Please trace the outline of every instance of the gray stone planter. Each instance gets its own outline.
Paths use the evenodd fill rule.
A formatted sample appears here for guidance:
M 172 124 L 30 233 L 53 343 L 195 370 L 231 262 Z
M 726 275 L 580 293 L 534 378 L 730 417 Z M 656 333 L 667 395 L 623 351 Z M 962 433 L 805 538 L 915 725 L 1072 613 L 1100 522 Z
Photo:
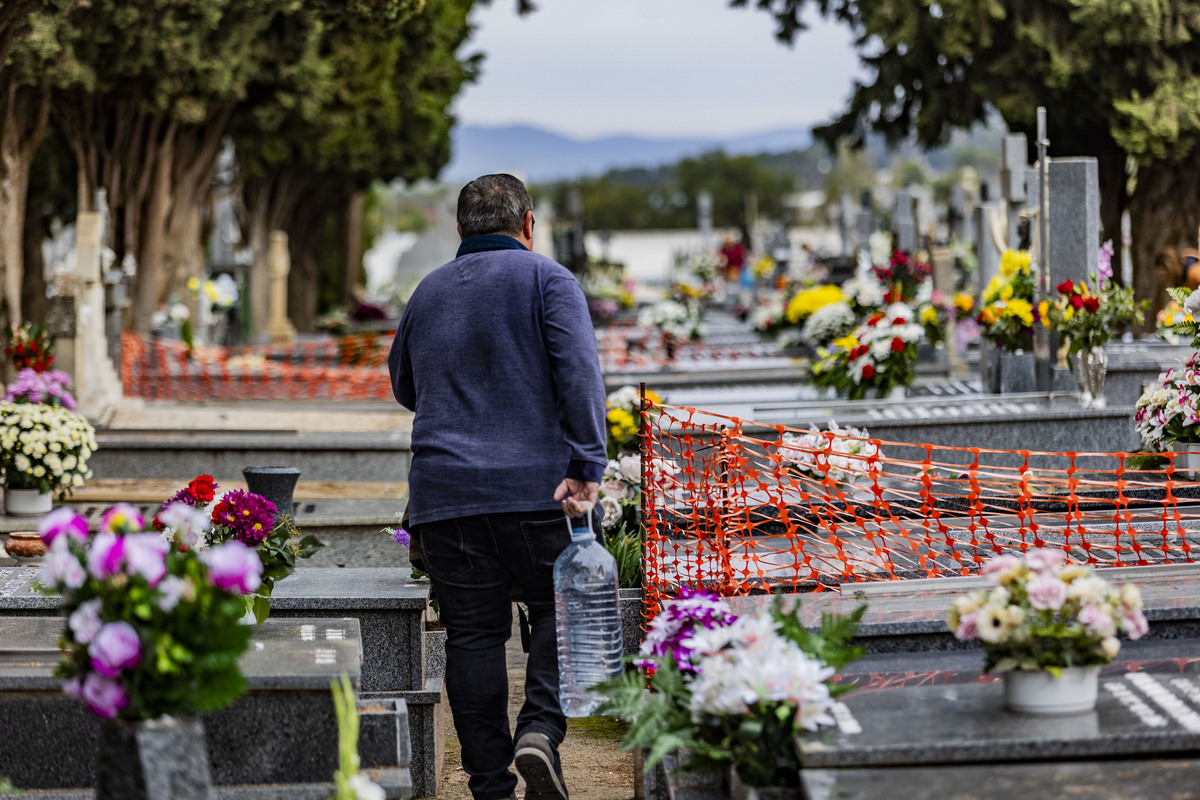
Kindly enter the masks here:
M 210 771 L 204 728 L 197 717 L 177 718 L 169 717 L 133 722 L 110 720 L 103 725 L 100 736 L 97 765 L 96 800 L 215 800 Z
M 425 674 L 426 678 L 434 677 L 441 678 L 445 676 L 446 662 L 446 648 L 447 630 L 428 630 L 424 632 L 425 648 Z
M 635 655 L 638 651 L 643 637 L 642 626 L 643 622 L 642 589 L 619 589 L 619 599 L 622 627 L 623 650 L 625 655 Z

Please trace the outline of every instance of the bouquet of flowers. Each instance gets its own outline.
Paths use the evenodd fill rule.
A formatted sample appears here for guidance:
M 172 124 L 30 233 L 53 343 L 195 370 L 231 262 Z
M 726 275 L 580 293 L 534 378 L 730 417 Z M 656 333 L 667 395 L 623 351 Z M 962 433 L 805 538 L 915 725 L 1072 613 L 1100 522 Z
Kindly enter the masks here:
M 64 406 L 6 401 L 0 403 L 0 467 L 3 471 L 5 485 L 11 488 L 36 490 L 40 492 L 68 495 L 93 476 L 86 464 L 97 447 L 94 429 L 85 418 Z
M 700 338 L 701 329 L 701 317 L 697 306 L 693 304 L 685 304 L 670 299 L 660 301 L 642 310 L 637 321 L 642 327 L 657 327 L 665 334 L 681 340 Z
M 153 532 L 142 533 L 143 520 L 130 505 L 113 506 L 103 515 L 99 532 L 89 539 L 87 520 L 64 507 L 45 516 L 38 528 L 48 548 L 40 582 L 46 591 L 61 593 L 67 620 L 60 643 L 65 655 L 55 674 L 67 679 L 63 691 L 84 701 L 101 718 L 148 719 L 169 714 L 185 714 L 222 709 L 246 689 L 237 661 L 250 640 L 252 629 L 238 623 L 246 610 L 242 596 L 257 589 L 263 567 L 252 550 L 236 540 L 205 550 L 183 550 Z
M 754 330 L 761 337 L 774 337 L 786 323 L 786 295 L 779 291 L 773 291 L 759 298 L 758 302 L 748 314 Z
M 1032 328 L 1034 321 L 1034 288 L 1030 268 L 1031 259 L 1027 251 L 1009 251 L 1002 255 L 999 274 L 994 276 L 982 294 L 983 307 L 978 311 L 977 318 L 983 336 L 1002 348 L 1010 351 L 1027 350 L 1032 347 Z
M 850 617 L 824 616 L 819 632 L 809 631 L 798 617 L 798 606 L 785 612 L 783 597 L 778 597 L 770 610 L 759 615 L 736 617 L 725 601 L 708 592 L 684 588 L 678 597 L 667 602 L 652 621 L 636 663 L 652 672 L 648 696 L 644 677 L 635 671 L 596 687 L 609 698 L 601 713 L 616 714 L 631 723 L 621 748 L 645 748 L 647 768 L 678 748 L 690 750 L 693 768 L 734 767 L 745 784 L 797 786 L 799 767 L 793 741 L 797 735 L 835 723 L 831 712 L 835 697 L 849 689 L 831 685 L 833 674 L 864 652 L 848 645 L 866 608 L 862 606 Z
M 873 273 L 880 283 L 888 288 L 883 299 L 885 303 L 910 302 L 916 299 L 918 289 L 932 274 L 932 267 L 927 263 L 921 261 L 902 252 L 895 252 L 889 257 L 887 265 L 873 265 Z
M 6 349 L 7 354 L 16 370 L 31 369 L 37 372 L 42 372 L 50 369 L 54 361 L 53 347 L 46 329 L 42 324 L 26 322 L 11 327 L 10 334 L 10 341 Z
M 260 584 L 247 595 L 247 605 L 260 625 L 269 615 L 269 600 L 275 583 L 294 573 L 297 558 L 308 558 L 325 545 L 314 535 L 301 536 L 289 515 L 279 515 L 277 522 L 275 504 L 260 495 L 241 490 L 228 491 L 218 499 L 215 493 L 219 487 L 210 475 L 200 475 L 165 502 L 154 519 L 154 527 L 161 531 L 164 539 L 186 550 L 202 550 L 237 540 L 255 552 L 262 566 Z
M 620 310 L 631 308 L 634 302 L 632 281 L 622 281 L 617 277 L 620 273 L 593 270 L 589 270 L 581 282 L 593 321 L 598 324 L 611 321 Z
M 861 315 L 866 315 L 880 309 L 886 304 L 884 297 L 886 290 L 875 278 L 870 270 L 858 275 L 843 284 L 842 291 L 846 302 Z
M 617 563 L 619 588 L 639 588 L 642 581 L 642 567 L 641 528 L 638 515 L 641 495 L 641 457 L 635 453 L 608 462 L 602 477 L 599 503 L 602 513 L 602 541 Z
M 908 387 L 914 379 L 918 343 L 924 335 L 923 326 L 911 321 L 912 310 L 903 304 L 892 304 L 885 312 L 877 312 L 846 336 L 832 341 L 832 349 L 818 348 L 818 360 L 811 366 L 812 380 L 817 387 L 831 388 L 841 396 L 856 399 L 864 398 L 868 389 L 875 389 L 877 396 L 886 396 L 894 387 Z
M 1110 241 L 1101 246 L 1098 270 L 1090 275 L 1096 290 L 1091 290 L 1086 282 L 1064 281 L 1055 288 L 1059 296 L 1053 305 L 1046 303 L 1039 311 L 1043 324 L 1051 328 L 1067 343 L 1069 354 L 1073 356 L 1082 350 L 1100 347 L 1127 325 L 1142 322 L 1147 302 L 1135 303 L 1133 287 L 1121 287 L 1113 284 L 1111 266 L 1112 246 Z
M 723 260 L 715 254 L 706 251 L 694 253 L 688 256 L 682 265 L 684 270 L 695 276 L 702 283 L 711 285 L 723 272 Z
M 18 374 L 15 382 L 9 385 L 2 402 L 42 404 L 53 406 L 61 406 L 69 410 L 76 410 L 76 401 L 69 391 L 70 376 L 61 370 L 52 370 L 39 372 L 31 368 L 22 368 Z
M 1135 427 L 1145 446 L 1153 452 L 1166 452 L 1176 442 L 1188 443 L 1200 440 L 1200 351 L 1192 355 L 1182 367 L 1169 369 L 1148 386 L 1135 404 Z
M 1050 549 L 1030 550 L 1023 559 L 1010 555 L 996 555 L 985 564 L 981 573 L 995 586 L 990 590 L 976 590 L 955 600 L 946 617 L 950 631 L 961 641 L 980 640 L 985 653 L 984 672 L 1015 670 L 1046 670 L 1057 674 L 1062 668 L 1101 665 L 1111 662 L 1119 651 L 1118 630 L 1135 640 L 1144 636 L 1148 629 L 1138 588 L 1128 583 L 1118 589 L 1099 577 L 1087 565 L 1067 564 L 1064 552 Z
M 837 483 L 872 483 L 881 470 L 881 452 L 877 443 L 870 441 L 867 430 L 849 426 L 841 427 L 831 418 L 826 432 L 814 427 L 799 435 L 788 432 L 782 434 L 776 453 L 780 461 L 799 474 L 819 480 L 829 479 Z
M 637 436 L 640 423 L 641 396 L 637 388 L 626 385 L 606 396 L 606 419 L 608 426 L 608 455 L 610 459 L 619 459 L 623 453 L 638 451 Z M 646 389 L 646 397 L 651 406 L 661 403 L 661 398 L 654 392 Z

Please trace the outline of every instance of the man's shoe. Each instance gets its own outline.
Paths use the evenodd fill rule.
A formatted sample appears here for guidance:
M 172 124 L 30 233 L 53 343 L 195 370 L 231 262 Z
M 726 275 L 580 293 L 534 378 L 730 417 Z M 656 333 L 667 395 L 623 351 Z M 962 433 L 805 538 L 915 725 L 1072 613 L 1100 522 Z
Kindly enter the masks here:
M 514 759 L 517 770 L 525 781 L 526 787 L 525 800 L 567 800 L 568 796 L 558 764 L 557 754 L 545 734 L 531 731 L 524 734 L 517 740 Z

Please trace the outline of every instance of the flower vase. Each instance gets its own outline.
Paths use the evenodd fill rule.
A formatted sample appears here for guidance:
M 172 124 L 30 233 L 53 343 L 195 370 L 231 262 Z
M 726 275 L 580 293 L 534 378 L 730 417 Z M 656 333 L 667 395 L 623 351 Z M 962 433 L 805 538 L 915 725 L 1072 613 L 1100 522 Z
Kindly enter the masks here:
M 674 335 L 664 331 L 662 335 L 665 352 L 665 358 L 667 363 L 673 363 L 675 359 L 677 343 Z
M 162 716 L 154 719 L 137 721 L 109 720 L 103 724 L 100 735 L 95 794 L 97 800 L 216 800 L 211 778 L 208 753 L 203 726 L 198 718 Z
M 242 472 L 250 492 L 259 495 L 272 502 L 276 506 L 275 523 L 278 524 L 280 516 L 294 517 L 294 488 L 301 473 L 298 468 L 277 466 L 253 466 L 243 468 Z
M 1013 670 L 1002 673 L 1004 686 L 1004 701 L 1006 709 L 1020 713 L 1050 715 L 1080 713 L 1093 709 L 1097 701 L 1099 666 L 1063 668 L 1058 676 L 1046 670 Z
M 729 776 L 731 800 L 801 800 L 800 786 L 759 786 L 746 784 L 742 781 L 736 768 L 731 766 Z
M 1071 355 L 1071 366 L 1080 394 L 1080 403 L 1085 408 L 1104 408 L 1106 404 L 1104 393 L 1104 385 L 1107 369 L 1107 353 L 1103 345 L 1089 348 L 1084 348 Z
M 9 516 L 41 516 L 52 511 L 53 499 L 51 494 L 34 489 L 22 489 L 10 487 L 5 487 L 4 494 L 5 513 Z

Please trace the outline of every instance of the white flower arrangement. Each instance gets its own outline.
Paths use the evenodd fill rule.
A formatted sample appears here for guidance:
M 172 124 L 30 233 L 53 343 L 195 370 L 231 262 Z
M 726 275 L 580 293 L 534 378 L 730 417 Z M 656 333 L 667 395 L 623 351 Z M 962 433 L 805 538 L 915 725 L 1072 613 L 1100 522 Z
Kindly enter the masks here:
M 656 327 L 678 339 L 698 338 L 700 334 L 700 313 L 695 307 L 672 300 L 662 300 L 642 310 L 638 319 L 639 325 L 646 327 Z
M 830 419 L 827 434 L 815 428 L 804 434 L 784 433 L 776 450 L 778 457 L 796 471 L 819 480 L 826 476 L 838 483 L 871 483 L 881 471 L 881 451 L 877 444 L 869 441 L 869 431 L 848 426 L 842 427 Z
M 947 625 L 956 638 L 963 641 L 980 640 L 986 653 L 984 672 L 1016 670 L 1058 670 L 1069 667 L 1101 665 L 1111 662 L 1119 651 L 1118 630 L 1135 641 L 1148 632 L 1140 591 L 1134 584 L 1125 584 L 1119 589 L 1096 575 L 1088 565 L 1068 564 L 1064 551 L 1042 548 L 1029 551 L 1023 559 L 1007 554 L 993 557 L 982 567 L 982 574 L 995 588 L 975 591 L 956 599 L 947 613 Z
M 691 254 L 686 261 L 685 268 L 704 283 L 713 283 L 721 273 L 723 265 L 720 259 L 714 254 L 705 251 Z
M 857 318 L 849 304 L 844 302 L 835 302 L 824 306 L 813 312 L 806 320 L 800 333 L 800 339 L 813 346 L 824 344 L 847 333 L 854 328 Z
M 1146 447 L 1156 452 L 1165 452 L 1176 442 L 1200 442 L 1200 352 L 1193 354 L 1182 367 L 1169 369 L 1145 390 L 1136 403 L 1134 419 L 1136 429 Z
M 859 309 L 876 308 L 884 305 L 884 296 L 885 290 L 881 283 L 872 275 L 859 275 L 845 282 L 842 287 L 843 294 L 847 302 L 856 305 Z
M 86 464 L 97 446 L 94 429 L 84 417 L 64 407 L 41 404 L 2 402 L 0 406 L 0 458 L 6 487 L 21 489 L 32 489 L 45 493 L 67 494 L 83 485 L 93 474 Z
M 750 320 L 756 333 L 764 336 L 768 336 L 776 332 L 780 326 L 786 323 L 787 298 L 783 292 L 776 291 L 762 299 L 758 305 L 750 312 Z

